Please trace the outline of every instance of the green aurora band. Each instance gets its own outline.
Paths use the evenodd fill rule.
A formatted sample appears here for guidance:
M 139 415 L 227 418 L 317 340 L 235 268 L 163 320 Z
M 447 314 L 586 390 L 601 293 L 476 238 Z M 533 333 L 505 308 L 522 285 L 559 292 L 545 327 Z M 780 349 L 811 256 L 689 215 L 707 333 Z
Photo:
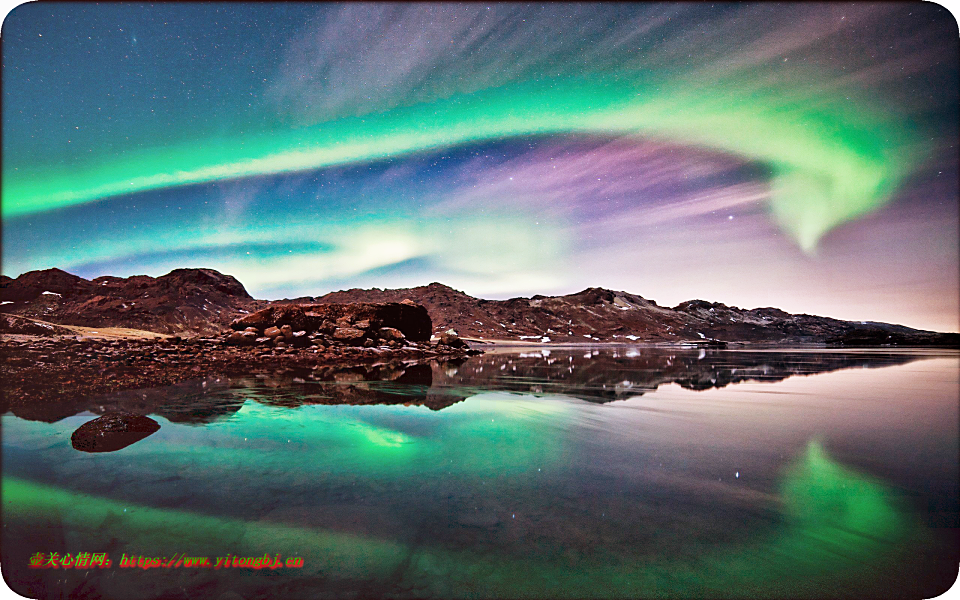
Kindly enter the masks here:
M 727 152 L 768 166 L 771 176 L 771 211 L 773 219 L 807 251 L 812 252 L 821 236 L 834 227 L 883 206 L 919 157 L 920 141 L 906 124 L 862 101 L 791 90 L 766 89 L 726 82 L 709 87 L 684 86 L 600 76 L 586 76 L 522 83 L 308 127 L 187 143 L 177 146 L 129 151 L 117 158 L 70 165 L 15 165 L 15 158 L 3 161 L 3 218 L 16 217 L 140 191 L 259 175 L 293 172 L 387 158 L 415 152 L 510 137 L 559 134 L 637 135 Z
M 824 591 L 895 596 L 895 587 L 884 588 L 909 568 L 912 550 L 922 544 L 923 528 L 902 512 L 890 489 L 833 461 L 814 440 L 785 471 L 779 493 L 786 519 L 770 530 L 740 544 L 721 548 L 705 547 L 699 556 L 634 560 L 600 553 L 580 561 L 576 567 L 534 556 L 489 556 L 425 544 L 415 548 L 392 540 L 337 531 L 308 528 L 280 522 L 251 521 L 130 503 L 79 493 L 10 476 L 2 477 L 3 517 L 22 533 L 61 524 L 69 529 L 68 540 L 72 547 L 92 548 L 111 539 L 132 540 L 121 549 L 129 554 L 168 555 L 191 548 L 191 554 L 256 556 L 279 551 L 306 559 L 303 570 L 283 571 L 285 577 L 329 577 L 396 582 L 399 574 L 407 587 L 444 597 L 753 597 L 822 597 Z M 119 571 L 102 585 L 119 585 L 137 579 L 138 597 L 151 597 L 153 584 L 140 569 Z M 232 585 L 276 586 L 276 581 L 234 576 Z M 153 574 L 162 581 L 178 571 Z M 208 577 L 212 571 L 188 572 Z M 110 555 L 117 562 L 120 549 Z

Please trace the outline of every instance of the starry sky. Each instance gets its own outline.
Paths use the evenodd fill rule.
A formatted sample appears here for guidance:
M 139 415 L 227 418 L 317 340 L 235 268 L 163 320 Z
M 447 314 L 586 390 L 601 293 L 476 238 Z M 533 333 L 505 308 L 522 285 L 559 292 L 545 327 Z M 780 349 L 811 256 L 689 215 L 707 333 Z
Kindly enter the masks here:
M 857 320 L 878 320 L 943 331 L 958 331 L 958 33 L 953 15 L 935 4 L 382 4 L 43 4 L 19 5 L 3 22 L 2 268 L 6 275 L 55 266 L 82 276 L 160 274 L 179 267 L 210 267 L 235 276 L 258 298 L 297 297 L 353 287 L 406 287 L 438 281 L 483 298 L 572 293 L 591 285 L 626 290 L 668 305 L 695 298 Z

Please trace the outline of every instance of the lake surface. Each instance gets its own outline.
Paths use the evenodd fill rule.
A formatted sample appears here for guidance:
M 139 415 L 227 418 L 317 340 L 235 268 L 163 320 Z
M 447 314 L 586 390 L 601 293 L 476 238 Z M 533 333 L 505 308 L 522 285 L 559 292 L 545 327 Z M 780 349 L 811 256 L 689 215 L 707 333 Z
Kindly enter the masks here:
M 958 355 L 955 351 L 677 350 L 641 347 L 497 350 L 456 364 L 381 365 L 367 369 L 253 373 L 243 378 L 212 377 L 163 389 L 142 389 L 3 415 L 3 575 L 16 592 L 32 597 L 181 598 L 549 597 L 934 597 L 954 583 L 960 558 L 958 539 Z M 96 453 L 70 439 L 82 424 L 117 410 L 151 417 L 160 428 L 137 439 L 102 439 Z M 119 567 L 122 558 L 261 557 L 282 568 Z M 28 568 L 32 556 L 105 552 L 110 568 Z M 301 568 L 282 561 L 302 557 Z

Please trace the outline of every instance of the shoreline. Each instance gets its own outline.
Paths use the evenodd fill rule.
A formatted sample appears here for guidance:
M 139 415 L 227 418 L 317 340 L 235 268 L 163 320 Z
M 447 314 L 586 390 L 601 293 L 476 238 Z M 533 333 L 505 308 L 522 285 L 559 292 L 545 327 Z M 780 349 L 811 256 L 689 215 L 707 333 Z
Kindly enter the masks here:
M 162 387 L 208 376 L 242 376 L 270 370 L 366 367 L 383 364 L 417 363 L 433 360 L 464 360 L 473 355 L 537 351 L 578 351 L 623 348 L 686 351 L 812 352 L 823 353 L 935 353 L 948 356 L 960 353 L 956 348 L 933 346 L 830 346 L 822 344 L 731 343 L 725 348 L 680 343 L 606 342 L 601 341 L 568 343 L 462 338 L 470 347 L 457 349 L 431 342 L 392 348 L 386 346 L 374 347 L 334 346 L 321 350 L 314 348 L 271 348 L 227 345 L 217 338 L 184 338 L 131 329 L 76 327 L 84 331 L 79 335 L 40 336 L 19 334 L 0 334 L 0 403 L 5 413 L 11 407 L 43 402 L 56 403 L 81 396 L 102 395 L 120 391 Z
M 581 349 L 596 348 L 647 348 L 685 350 L 738 350 L 761 351 L 793 350 L 804 351 L 852 351 L 859 350 L 882 351 L 931 350 L 960 353 L 960 348 L 953 346 L 931 345 L 845 345 L 814 342 L 725 342 L 726 346 L 721 347 L 707 343 L 699 344 L 695 342 L 659 342 L 625 341 L 561 342 L 538 342 L 534 341 L 461 337 L 463 341 L 477 346 L 486 352 L 509 348 Z
M 212 338 L 181 338 L 171 335 L 157 340 L 144 338 L 93 338 L 69 336 L 51 337 L 4 335 L 0 340 L 0 370 L 3 413 L 11 407 L 40 402 L 55 403 L 80 396 L 99 395 L 125 390 L 161 387 L 211 375 L 235 376 L 253 374 L 263 370 L 287 368 L 310 369 L 326 367 L 349 368 L 379 364 L 421 362 L 433 359 L 446 360 L 463 359 L 483 352 L 468 348 L 457 349 L 435 344 L 421 344 L 399 348 L 338 346 L 322 350 L 314 348 L 271 348 L 230 346 Z

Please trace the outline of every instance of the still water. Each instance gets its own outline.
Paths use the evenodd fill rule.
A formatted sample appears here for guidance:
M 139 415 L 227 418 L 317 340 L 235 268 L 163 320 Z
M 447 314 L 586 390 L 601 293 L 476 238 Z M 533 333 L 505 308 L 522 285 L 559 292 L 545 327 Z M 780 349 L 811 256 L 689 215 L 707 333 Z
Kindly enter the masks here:
M 502 350 L 456 363 L 376 366 L 368 369 L 262 372 L 240 378 L 212 377 L 163 389 L 131 391 L 3 415 L 3 575 L 9 586 L 29 597 L 183 598 L 528 597 L 933 597 L 956 579 L 958 560 L 958 358 L 955 351 L 691 350 L 604 348 Z M 97 439 L 96 453 L 73 433 L 87 422 L 115 411 L 147 416 L 160 426 L 126 437 Z M 209 557 L 210 562 L 268 555 L 274 567 L 295 556 L 304 566 L 256 569 L 175 566 L 175 557 Z M 105 552 L 110 568 L 28 568 L 32 556 Z M 119 567 L 130 555 L 171 561 L 170 568 Z

